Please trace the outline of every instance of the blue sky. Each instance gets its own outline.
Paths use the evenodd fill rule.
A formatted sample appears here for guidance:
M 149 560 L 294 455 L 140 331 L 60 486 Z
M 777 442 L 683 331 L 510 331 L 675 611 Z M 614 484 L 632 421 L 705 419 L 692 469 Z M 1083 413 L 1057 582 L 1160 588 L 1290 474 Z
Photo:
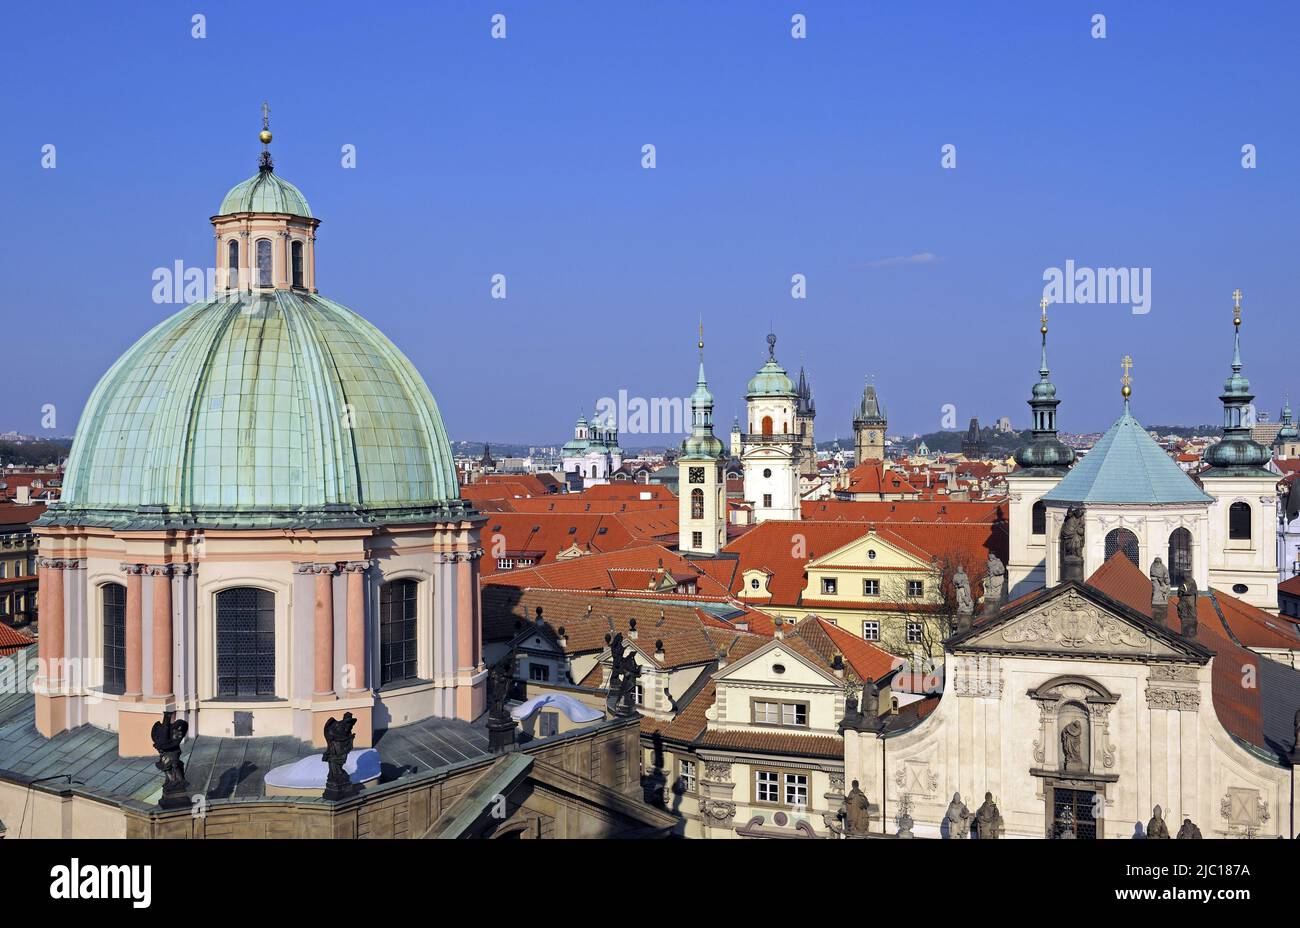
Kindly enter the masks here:
M 317 286 L 380 326 L 424 373 L 454 438 L 563 442 L 579 409 L 624 389 L 634 396 L 688 395 L 694 384 L 696 323 L 704 315 L 710 380 L 725 431 L 775 325 L 779 359 L 793 371 L 806 364 L 818 403 L 817 437 L 846 436 L 865 374 L 873 375 L 897 433 L 936 430 L 946 403 L 960 420 L 1008 415 L 1022 427 L 1038 363 L 1037 314 L 1044 269 L 1065 264 L 1151 268 L 1151 312 L 1140 316 L 1119 305 L 1055 306 L 1050 350 L 1064 430 L 1101 430 L 1119 413 L 1119 358 L 1134 357 L 1134 413 L 1144 422 L 1218 422 L 1218 396 L 1231 354 L 1231 290 L 1244 289 L 1243 357 L 1261 407 L 1276 415 L 1284 390 L 1300 396 L 1296 364 L 1300 58 L 1292 45 L 1300 16 L 1294 3 L 901 3 L 887 2 L 506 3 L 154 3 L 138 7 L 32 3 L 7 10 L 0 181 L 8 228 L 0 258 L 6 343 L 2 429 L 39 430 L 42 403 L 58 406 L 58 433 L 69 433 L 96 379 L 143 331 L 176 308 L 151 302 L 154 267 L 212 264 L 211 215 L 227 188 L 255 172 L 260 100 L 270 99 L 277 171 L 302 189 L 321 218 Z M 506 274 L 508 299 L 490 299 L 490 276 Z M 207 14 L 207 39 L 190 38 L 192 13 Z M 790 276 L 807 275 L 807 299 L 790 298 Z M 807 39 L 790 38 L 793 12 L 807 15 Z M 490 16 L 505 13 L 508 38 L 490 38 Z M 43 144 L 57 145 L 57 169 L 40 168 Z M 340 167 L 342 145 L 357 146 L 357 169 Z M 1242 169 L 1242 145 L 1256 145 L 1258 168 Z M 1107 38 L 1091 38 L 1093 13 L 1105 13 Z M 657 168 L 640 168 L 644 143 L 656 145 Z M 942 145 L 956 145 L 957 168 L 940 167 Z

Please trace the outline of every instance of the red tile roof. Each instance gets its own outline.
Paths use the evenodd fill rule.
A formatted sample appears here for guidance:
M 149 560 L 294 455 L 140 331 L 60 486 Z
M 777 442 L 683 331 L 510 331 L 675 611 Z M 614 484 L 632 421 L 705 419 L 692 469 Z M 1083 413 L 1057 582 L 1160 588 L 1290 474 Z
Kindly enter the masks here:
M 1005 523 L 957 522 L 910 522 L 794 521 L 768 520 L 729 544 L 723 551 L 739 555 L 740 565 L 731 588 L 739 596 L 743 586 L 743 572 L 752 569 L 765 569 L 771 573 L 768 585 L 770 604 L 791 606 L 810 602 L 804 599 L 807 564 L 875 531 L 882 540 L 925 561 L 953 558 L 964 564 L 974 584 L 981 578 L 988 553 L 992 550 L 1005 564 L 1008 544 Z M 796 557 L 797 552 L 805 553 L 807 557 Z M 842 608 L 844 603 L 831 603 Z
M 0 656 L 8 657 L 34 644 L 35 640 L 6 625 L 0 624 Z
M 496 566 L 499 557 L 530 557 L 538 566 L 556 563 L 557 555 L 575 546 L 584 553 L 606 553 L 661 540 L 676 542 L 677 533 L 676 511 L 655 510 L 620 514 L 491 512 L 481 530 L 481 544 L 485 551 L 481 569 L 482 576 L 492 576 L 503 571 Z
M 1232 637 L 1219 617 L 1212 598 L 1202 594 L 1197 601 L 1197 642 L 1215 653 L 1212 663 L 1212 695 L 1217 718 L 1232 735 L 1251 744 L 1271 751 L 1264 738 L 1262 701 L 1259 687 L 1242 685 L 1245 678 L 1258 680 L 1259 661 L 1266 659 L 1240 646 Z M 1088 584 L 1147 616 L 1151 613 L 1152 582 L 1122 552 L 1117 552 L 1087 580 Z M 1171 596 L 1169 602 L 1169 621 L 1172 628 L 1177 629 L 1177 596 Z M 1233 598 L 1214 590 L 1214 596 L 1222 603 Z M 1230 610 L 1225 607 L 1225 618 Z
M 579 556 L 538 567 L 484 573 L 482 582 L 521 587 L 598 591 L 647 591 L 651 577 L 661 570 L 671 577 L 693 581 L 697 596 L 725 599 L 729 589 L 699 566 L 710 562 L 689 560 L 661 545 L 650 543 L 641 544 L 611 552 Z M 679 599 L 683 595 L 669 589 L 665 594 Z M 488 548 L 486 527 L 484 547 Z
M 883 461 L 876 460 L 868 460 L 850 470 L 846 476 L 847 482 L 843 488 L 835 491 L 836 495 L 853 495 L 914 496 L 919 492 L 908 480 L 905 475 L 886 467 Z

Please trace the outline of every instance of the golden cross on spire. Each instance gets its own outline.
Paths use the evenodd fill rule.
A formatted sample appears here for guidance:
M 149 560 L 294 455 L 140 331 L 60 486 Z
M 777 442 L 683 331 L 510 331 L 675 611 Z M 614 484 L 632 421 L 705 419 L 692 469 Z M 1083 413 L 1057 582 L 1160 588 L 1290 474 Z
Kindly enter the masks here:
M 1124 371 L 1122 378 L 1122 394 L 1126 400 L 1131 394 L 1131 384 L 1132 380 L 1130 373 L 1133 363 L 1131 357 L 1126 354 L 1123 358 L 1121 364 Z
M 1242 291 L 1238 287 L 1232 294 L 1234 301 L 1234 326 L 1240 326 L 1241 322 L 1241 303 Z
M 258 137 L 265 147 L 272 141 L 272 134 L 269 128 L 269 113 L 270 111 L 268 102 L 264 100 L 262 103 L 262 129 Z
M 704 347 L 704 342 L 703 338 L 704 334 L 704 328 L 702 320 L 702 316 L 699 325 L 699 337 L 698 348 L 702 351 Z
M 1048 322 L 1047 309 L 1049 301 L 1045 296 L 1040 300 L 1041 314 L 1041 323 L 1043 334 L 1046 334 L 1047 322 Z

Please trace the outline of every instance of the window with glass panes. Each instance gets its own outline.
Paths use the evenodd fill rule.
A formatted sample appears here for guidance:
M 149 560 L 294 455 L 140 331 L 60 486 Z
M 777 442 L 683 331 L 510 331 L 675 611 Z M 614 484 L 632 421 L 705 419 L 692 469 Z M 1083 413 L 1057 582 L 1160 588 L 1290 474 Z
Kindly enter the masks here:
M 757 770 L 755 774 L 755 798 L 757 802 L 779 803 L 779 776 L 775 771 Z
M 795 806 L 806 806 L 808 802 L 808 776 L 804 774 L 788 774 L 783 775 L 784 783 L 784 804 Z
M 910 644 L 919 644 L 922 640 L 922 627 L 921 623 L 909 622 L 906 627 L 906 641 Z
M 681 760 L 679 763 L 679 780 L 685 792 L 696 792 L 697 782 L 696 765 L 694 761 L 686 760 Z
M 275 631 L 274 596 L 271 592 L 254 588 L 232 588 L 216 594 L 216 637 L 217 641 L 216 696 L 223 699 L 275 696 Z
M 417 678 L 417 602 L 418 582 L 410 579 L 401 579 L 382 585 L 380 597 L 380 675 L 381 685 Z
M 862 623 L 863 631 L 863 638 L 868 641 L 878 641 L 880 637 L 880 624 L 878 620 L 867 620 Z
M 124 693 L 126 660 L 125 639 L 125 606 L 126 592 L 125 587 L 119 584 L 108 584 L 102 587 L 103 669 L 103 688 L 105 693 L 120 694 Z

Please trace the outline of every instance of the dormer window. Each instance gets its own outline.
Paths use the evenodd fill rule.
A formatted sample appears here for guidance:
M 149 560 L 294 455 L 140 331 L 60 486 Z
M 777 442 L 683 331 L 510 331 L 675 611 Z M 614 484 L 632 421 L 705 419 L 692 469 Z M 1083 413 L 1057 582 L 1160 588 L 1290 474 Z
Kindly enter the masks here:
M 272 260 L 272 245 L 270 239 L 259 239 L 256 243 L 256 261 L 257 287 L 273 287 Z

